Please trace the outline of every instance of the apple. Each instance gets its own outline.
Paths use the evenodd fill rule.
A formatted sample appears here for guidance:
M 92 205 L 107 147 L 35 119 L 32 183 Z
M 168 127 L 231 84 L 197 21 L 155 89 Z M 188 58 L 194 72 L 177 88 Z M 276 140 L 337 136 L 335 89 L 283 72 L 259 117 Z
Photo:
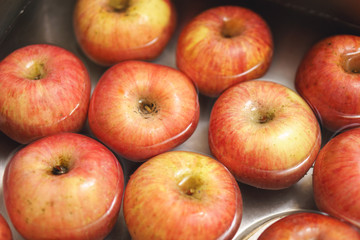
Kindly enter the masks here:
M 179 37 L 176 50 L 176 63 L 178 68 L 189 76 L 196 83 L 200 93 L 212 97 L 216 97 L 227 88 L 237 83 L 247 80 L 259 78 L 265 74 L 270 65 L 273 53 L 273 42 L 271 32 L 266 22 L 256 13 L 249 9 L 237 6 L 220 6 L 208 9 L 193 18 L 182 30 Z
M 61 132 L 77 132 L 81 130 L 85 123 L 87 116 L 88 107 L 90 98 L 91 85 L 88 72 L 85 66 L 78 57 L 69 51 L 57 46 L 45 44 L 34 44 L 17 49 L 4 58 L 0 63 L 0 130 L 10 138 L 20 143 L 25 144 L 45 136 Z
M 75 6 L 73 18 L 73 24 L 76 38 L 79 45 L 88 58 L 100 65 L 109 66 L 124 60 L 151 60 L 157 58 L 162 52 L 171 38 L 176 26 L 176 12 L 171 0 L 149 0 L 145 1 L 131 0 L 78 0 Z
M 239 227 L 242 216 L 242 196 L 237 182 L 230 172 L 220 163 L 211 157 L 194 152 L 184 151 L 170 151 L 156 156 L 143 163 L 131 176 L 125 189 L 123 208 L 125 222 L 133 240 L 140 239 L 216 239 L 232 239 Z
M 325 38 L 319 41 L 309 50 L 302 60 L 297 70 L 295 83 L 296 89 L 303 98 L 305 98 L 317 114 L 323 126 L 327 129 L 334 132 L 342 130 L 346 128 L 360 125 L 360 98 L 358 97 L 360 93 L 360 86 L 358 83 L 360 80 L 360 37 L 352 35 L 336 35 Z
M 216 100 L 210 115 L 209 126 L 209 145 L 211 153 L 231 171 L 238 181 L 260 188 L 269 189 L 280 189 L 289 187 L 302 178 L 312 165 L 319 151 L 321 143 L 321 134 L 319 124 L 312 110 L 298 94 L 289 88 L 275 82 L 255 80 L 251 80 L 237 84 L 227 90 Z
M 329 214 L 347 221 L 360 228 L 360 170 L 360 128 L 355 128 L 341 133 L 330 140 L 321 150 L 315 162 L 313 173 L 313 186 L 315 202 L 319 209 Z
M 29 144 L 22 148 L 14 154 L 6 166 L 3 178 L 3 189 L 5 206 L 12 223 L 18 232 L 26 239 L 104 239 L 113 228 L 119 214 L 124 186 L 124 180 L 122 167 L 113 153 L 99 142 L 89 137 L 75 133 L 60 133 L 44 137 Z
M 0 214 L 0 239 L 5 240 L 13 240 L 12 235 L 9 225 L 6 220 L 2 214 Z
M 88 118 L 90 129 L 94 136 L 118 154 L 132 161 L 145 161 L 149 158 L 178 146 L 191 136 L 197 126 L 200 112 L 197 91 L 191 80 L 185 75 L 176 69 L 162 65 L 141 61 L 129 60 L 117 64 L 108 69 L 101 77 L 94 90 L 90 102 Z
M 260 236 L 257 240 L 306 240 L 310 239 L 343 240 L 360 240 L 360 233 L 352 226 L 330 216 L 312 212 L 303 212 L 299 213 L 293 213 L 284 217 L 270 225 Z

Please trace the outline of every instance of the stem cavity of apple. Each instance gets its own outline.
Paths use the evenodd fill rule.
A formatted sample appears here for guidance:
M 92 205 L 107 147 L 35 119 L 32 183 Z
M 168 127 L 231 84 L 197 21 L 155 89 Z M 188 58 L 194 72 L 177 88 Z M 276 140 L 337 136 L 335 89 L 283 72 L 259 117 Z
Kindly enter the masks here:
M 342 58 L 343 58 L 342 61 L 343 65 L 342 66 L 345 72 L 349 73 L 353 73 L 356 74 L 360 73 L 360 51 L 355 52 L 349 53 L 343 55 Z
M 45 64 L 41 62 L 31 62 L 25 67 L 27 68 L 26 77 L 27 78 L 31 80 L 39 80 L 45 77 L 46 75 Z
M 271 121 L 275 118 L 275 110 L 274 110 L 270 108 L 270 109 L 266 106 L 265 106 L 261 103 L 255 103 L 248 106 L 247 107 L 247 111 L 250 111 L 251 120 L 256 123 L 263 124 L 267 123 Z M 285 106 L 281 106 L 282 109 Z
M 267 112 L 264 114 L 259 114 L 258 121 L 258 123 L 263 124 L 268 122 L 274 119 L 275 115 L 275 113 L 273 112 Z
M 129 0 L 109 0 L 109 3 L 108 3 L 112 10 L 116 12 L 119 12 L 123 11 L 127 9 L 129 5 Z
M 139 102 L 138 109 L 140 113 L 145 117 L 143 118 L 148 118 L 152 115 L 158 113 L 159 110 L 156 104 L 156 103 L 153 102 L 146 99 L 140 99 Z
M 51 174 L 56 176 L 68 173 L 70 169 L 70 158 L 65 156 L 60 156 L 58 160 L 56 162 L 55 166 L 52 167 Z
M 185 195 L 193 197 L 198 199 L 199 197 L 200 190 L 199 189 L 203 184 L 201 178 L 191 175 L 187 175 L 180 178 L 178 185 L 180 189 Z
M 221 31 L 221 35 L 225 38 L 232 38 L 241 35 L 244 30 L 244 26 L 243 26 L 242 22 L 239 21 L 235 19 L 224 19 L 224 20 Z

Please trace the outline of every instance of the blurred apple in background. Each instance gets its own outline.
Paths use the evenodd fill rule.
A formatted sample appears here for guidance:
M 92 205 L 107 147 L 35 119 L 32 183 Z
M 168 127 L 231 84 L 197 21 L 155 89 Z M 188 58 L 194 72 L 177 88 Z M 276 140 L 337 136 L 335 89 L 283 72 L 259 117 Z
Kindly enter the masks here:
M 230 170 L 239 181 L 256 187 L 268 189 L 281 189 L 291 186 L 303 177 L 312 165 L 320 149 L 321 139 L 320 127 L 314 113 L 304 100 L 296 93 L 290 89 L 277 83 L 268 81 L 254 80 L 240 83 L 226 90 L 216 101 L 211 112 L 209 123 L 209 144 L 212 154 Z
M 90 102 L 89 113 L 89 125 L 92 132 L 98 139 L 122 156 L 133 161 L 143 161 L 153 156 L 171 149 L 179 145 L 189 138 L 197 127 L 200 112 L 197 92 L 191 80 L 178 70 L 162 65 L 139 61 L 124 61 L 108 69 L 101 78 L 95 88 Z
M 4 218 L 2 214 L 0 214 L 0 239 L 3 240 L 10 240 L 14 239 L 12 238 L 12 234 L 8 223 L 5 218 Z
M 324 127 L 333 132 L 346 128 L 360 125 L 360 87 L 359 83 L 360 79 L 360 37 L 351 35 L 336 35 L 324 39 L 315 44 L 308 52 L 303 59 L 297 71 L 295 86 L 300 95 L 304 97 L 313 108 Z
M 18 232 L 26 239 L 104 239 L 109 233 L 117 220 L 121 204 L 124 185 L 124 180 L 122 168 L 116 157 L 104 146 L 98 142 L 86 136 L 74 133 L 61 133 L 37 140 L 16 152 L 9 162 L 5 169 L 3 181 L 4 202 L 11 221 Z
M 81 48 L 88 57 L 95 62 L 101 65 L 109 66 L 124 60 L 150 60 L 154 59 L 160 55 L 173 35 L 176 25 L 176 13 L 173 4 L 170 0 L 149 0 L 145 1 L 131 0 L 78 0 L 75 6 L 73 24 L 76 38 Z
M 300 213 L 293 213 L 277 221 L 268 227 L 260 236 L 257 240 L 308 240 L 312 239 L 337 240 L 360 240 L 360 233 L 352 226 L 332 217 L 318 213 L 306 212 Z
M 239 227 L 242 216 L 242 199 L 239 187 L 233 176 L 221 163 L 210 157 L 192 152 L 172 151 L 153 157 L 139 167 L 130 178 L 125 190 L 123 207 L 124 217 L 132 239 L 198 239 L 232 239 Z
M 196 84 L 202 94 L 215 97 L 229 87 L 239 82 L 252 79 L 259 78 L 265 74 L 270 65 L 273 53 L 273 44 L 271 32 L 266 22 L 256 13 L 251 10 L 237 6 L 219 6 L 205 11 L 194 18 L 187 24 L 181 32 L 178 40 L 176 54 L 176 61 L 178 68 L 189 76 Z
M 315 162 L 313 174 L 313 185 L 315 202 L 319 209 L 336 217 L 347 221 L 360 228 L 360 141 L 360 128 L 355 128 L 339 134 L 330 140 L 321 150 Z
M 91 85 L 89 76 L 87 70 L 82 62 L 72 53 L 62 48 L 56 46 L 44 44 L 35 44 L 26 46 L 16 50 L 3 59 L 0 63 L 0 130 L 12 139 L 23 144 L 28 143 L 41 137 L 56 133 L 67 131 L 76 132 L 81 130 L 86 120 L 90 96 Z

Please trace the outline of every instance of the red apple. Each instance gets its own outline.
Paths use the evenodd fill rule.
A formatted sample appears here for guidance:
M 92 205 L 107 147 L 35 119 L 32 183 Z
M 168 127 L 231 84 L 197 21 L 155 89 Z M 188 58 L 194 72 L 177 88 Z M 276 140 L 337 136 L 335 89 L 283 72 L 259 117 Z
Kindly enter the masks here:
M 44 136 L 61 132 L 77 132 L 82 128 L 86 120 L 91 88 L 90 79 L 86 68 L 79 58 L 72 53 L 62 48 L 56 46 L 44 44 L 38 44 L 34 45 L 29 45 L 16 50 L 3 59 L 0 63 L 0 130 L 5 134 L 17 142 L 25 144 Z
M 190 79 L 178 70 L 165 66 L 152 63 L 137 61 L 124 61 L 108 69 L 101 78 L 95 88 L 90 102 L 89 113 L 89 125 L 92 132 L 98 139 L 122 156 L 133 161 L 144 161 L 151 157 L 174 148 L 189 138 L 196 128 L 199 118 L 199 107 L 197 91 Z
M 156 156 L 141 165 L 130 178 L 124 193 L 124 203 L 123 208 L 125 221 L 132 239 L 198 239 L 232 239 L 239 227 L 242 216 L 242 200 L 240 190 L 236 181 L 229 171 L 220 163 L 213 158 L 193 152 L 177 151 L 171 151 Z
M 264 75 L 269 67 L 273 53 L 273 44 L 271 32 L 266 22 L 256 13 L 249 9 L 237 6 L 221 6 L 206 10 L 191 20 L 182 31 L 179 37 L 176 52 L 176 61 L 178 68 L 189 76 L 196 83 L 200 93 L 210 96 L 217 96 L 226 89 L 234 84 L 247 80 L 258 78 Z
M 0 214 L 0 239 L 3 240 L 13 240 L 12 235 L 9 225 L 6 220 L 3 216 L 4 215 Z
M 337 131 L 346 128 L 360 125 L 360 93 L 360 85 L 358 84 L 360 80 L 360 37 L 351 35 L 336 35 L 324 39 L 315 44 L 308 52 L 303 59 L 297 71 L 295 85 L 299 94 L 305 98 L 315 111 L 324 127 L 331 131 Z
M 319 125 L 314 113 L 304 100 L 296 93 L 290 89 L 277 83 L 268 81 L 252 80 L 235 85 L 224 92 L 216 101 L 211 112 L 209 123 L 209 144 L 212 154 L 230 170 L 239 181 L 256 187 L 268 189 L 279 189 L 291 186 L 303 177 L 312 165 L 320 148 L 321 136 Z
M 111 151 L 98 142 L 86 136 L 74 133 L 60 133 L 37 140 L 18 151 L 11 159 L 5 169 L 3 183 L 4 202 L 11 221 L 19 233 L 26 239 L 104 239 L 112 229 L 117 219 L 119 213 L 124 185 L 123 172 L 120 164 Z
M 313 174 L 313 185 L 315 202 L 319 209 L 334 216 L 345 220 L 360 228 L 360 141 L 360 128 L 356 128 L 339 134 L 328 142 L 321 150 L 315 162 Z
M 90 59 L 99 64 L 109 66 L 124 60 L 150 60 L 158 57 L 162 52 L 171 38 L 176 26 L 176 13 L 173 4 L 170 0 L 149 0 L 145 1 L 129 0 L 78 0 L 75 6 L 73 23 L 77 41 L 84 52 Z
M 311 239 L 336 240 L 360 240 L 360 233 L 352 226 L 332 217 L 318 213 L 304 212 L 300 213 L 295 213 L 288 215 L 272 224 L 261 234 L 258 240 L 307 240 Z

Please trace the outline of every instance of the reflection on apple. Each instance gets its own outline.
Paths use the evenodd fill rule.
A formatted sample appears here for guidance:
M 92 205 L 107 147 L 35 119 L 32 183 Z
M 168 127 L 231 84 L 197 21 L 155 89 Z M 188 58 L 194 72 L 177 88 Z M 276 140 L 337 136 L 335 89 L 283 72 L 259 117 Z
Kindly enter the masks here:
M 305 240 L 309 239 L 344 240 L 360 240 L 360 233 L 352 226 L 332 217 L 318 213 L 306 212 L 299 213 L 293 213 L 287 216 L 286 216 L 267 227 L 257 240 Z
M 178 68 L 189 76 L 196 84 L 202 94 L 215 97 L 229 87 L 239 82 L 258 78 L 264 75 L 268 69 L 270 65 L 273 53 L 273 44 L 271 32 L 266 22 L 261 16 L 249 9 L 237 6 L 220 6 L 206 10 L 191 20 L 180 33 L 176 53 L 176 61 Z
M 86 68 L 79 58 L 72 53 L 62 48 L 56 46 L 44 44 L 37 44 L 33 45 L 29 45 L 14 51 L 6 57 L 0 63 L 0 130 L 9 137 L 17 142 L 25 144 L 42 137 L 61 132 L 76 132 L 81 130 L 86 120 L 91 88 L 90 79 Z
M 313 185 L 315 202 L 319 209 L 331 215 L 349 222 L 360 228 L 360 156 L 360 128 L 355 128 L 339 134 L 330 140 L 321 150 L 315 162 L 313 174 Z
M 109 66 L 125 60 L 149 60 L 157 58 L 162 52 L 171 38 L 176 26 L 176 13 L 172 1 L 168 0 L 149 0 L 145 1 L 127 0 L 78 0 L 75 6 L 73 24 L 76 38 L 80 47 L 89 58 L 95 62 L 101 65 Z
M 162 65 L 139 61 L 124 61 L 108 69 L 101 78 L 94 90 L 90 103 L 88 119 L 91 131 L 98 139 L 122 156 L 129 160 L 136 161 L 144 161 L 153 156 L 171 149 L 179 145 L 189 138 L 197 127 L 200 112 L 197 92 L 191 80 L 178 70 Z
M 139 167 L 130 178 L 125 190 L 123 207 L 124 217 L 132 239 L 199 239 L 232 239 L 239 227 L 242 216 L 242 200 L 239 187 L 234 177 L 221 163 L 210 157 L 193 152 L 177 151 L 171 151 L 153 157 Z
M 120 164 L 115 156 L 103 145 L 89 137 L 74 133 L 61 133 L 42 138 L 24 147 L 14 154 L 6 166 L 3 179 L 3 189 L 5 206 L 12 223 L 18 232 L 26 239 L 80 239 L 103 239 L 108 235 L 114 226 L 118 216 L 121 204 L 124 185 L 123 172 Z
M 313 108 L 324 127 L 331 131 L 336 131 L 360 125 L 360 98 L 358 97 L 360 93 L 360 37 L 352 35 L 336 35 L 324 39 L 315 44 L 307 53 L 298 68 L 295 82 L 296 88 L 300 95 L 304 97 Z
M 239 181 L 256 187 L 268 189 L 280 189 L 289 187 L 302 178 L 312 165 L 319 151 L 321 142 L 321 136 L 319 124 L 312 110 L 300 96 L 290 89 L 277 83 L 268 81 L 254 80 L 240 83 L 228 89 L 216 100 L 211 113 L 209 125 L 209 144 L 212 154 L 230 170 Z

